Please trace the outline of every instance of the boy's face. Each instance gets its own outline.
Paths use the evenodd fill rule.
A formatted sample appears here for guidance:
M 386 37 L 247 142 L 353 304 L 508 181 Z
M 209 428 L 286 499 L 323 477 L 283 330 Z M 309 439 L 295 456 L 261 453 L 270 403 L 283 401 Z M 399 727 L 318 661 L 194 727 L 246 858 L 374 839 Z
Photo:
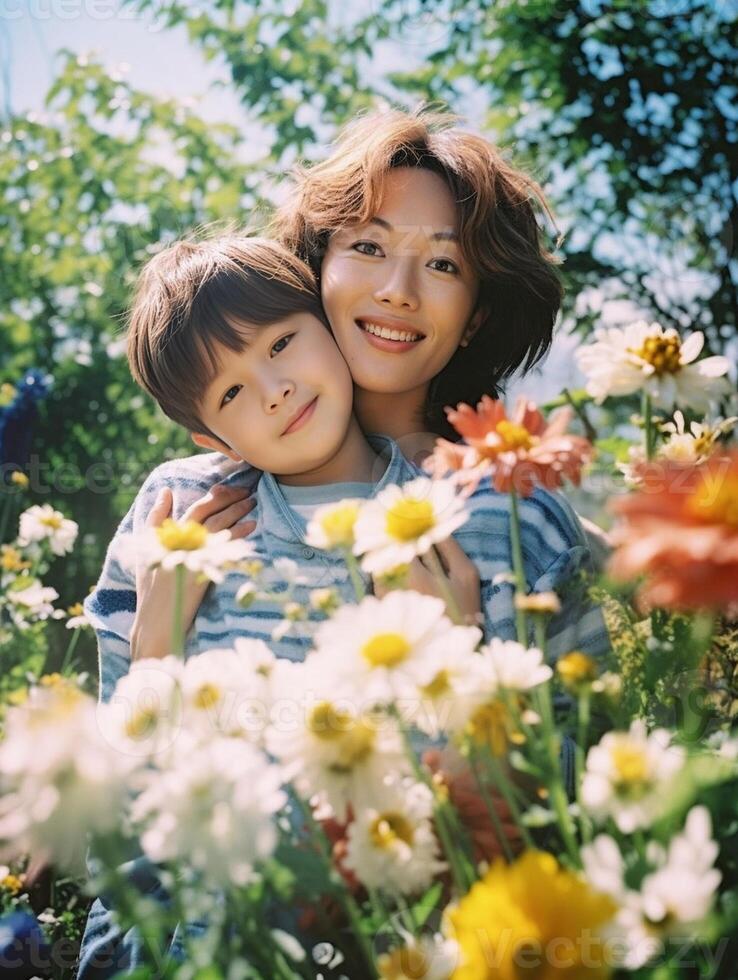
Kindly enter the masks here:
M 331 234 L 321 269 L 321 296 L 332 330 L 358 388 L 371 392 L 392 394 L 424 388 L 445 367 L 461 343 L 466 343 L 482 320 L 479 313 L 472 315 L 478 292 L 478 278 L 453 237 L 459 230 L 454 198 L 442 177 L 426 169 L 402 167 L 391 170 L 385 179 L 381 205 L 374 221 L 341 229 Z M 381 327 L 396 332 L 395 339 L 376 336 Z
M 329 331 L 314 315 L 303 311 L 267 327 L 245 327 L 249 332 L 249 344 L 240 354 L 223 347 L 217 350 L 221 368 L 205 392 L 200 408 L 201 419 L 219 440 L 195 433 L 192 437 L 196 444 L 223 452 L 235 460 L 242 459 L 257 468 L 278 476 L 308 473 L 330 461 L 344 442 L 352 419 L 352 381 L 346 364 Z

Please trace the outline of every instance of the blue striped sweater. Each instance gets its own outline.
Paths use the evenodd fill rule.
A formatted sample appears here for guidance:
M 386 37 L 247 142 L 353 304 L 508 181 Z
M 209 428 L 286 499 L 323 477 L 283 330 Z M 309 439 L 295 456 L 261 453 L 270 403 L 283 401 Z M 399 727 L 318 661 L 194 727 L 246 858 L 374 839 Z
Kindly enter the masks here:
M 256 508 L 246 519 L 256 519 L 256 529 L 249 538 L 268 569 L 280 558 L 290 558 L 310 584 L 293 587 L 293 599 L 307 605 L 310 589 L 333 586 L 345 601 L 353 600 L 353 591 L 342 558 L 315 550 L 304 543 L 306 521 L 297 508 L 290 507 L 277 480 L 217 453 L 207 453 L 169 461 L 156 468 L 148 477 L 110 542 L 99 582 L 83 604 L 98 636 L 100 700 L 109 701 L 117 681 L 130 667 L 130 634 L 136 610 L 135 574 L 119 561 L 120 537 L 140 531 L 161 487 L 168 486 L 173 490 L 173 516 L 177 518 L 217 482 L 255 488 Z M 598 656 L 610 649 L 601 610 L 586 600 L 581 572 L 591 572 L 591 559 L 586 537 L 575 513 L 562 494 L 540 490 L 520 502 L 521 540 L 529 592 L 557 591 L 563 607 L 550 622 L 547 640 L 550 660 L 576 648 Z M 480 570 L 485 637 L 516 639 L 512 584 L 494 578 L 511 569 L 510 499 L 487 486 L 479 487 L 468 501 L 469 519 L 453 536 Z M 246 635 L 264 639 L 279 656 L 302 660 L 310 646 L 310 622 L 275 641 L 270 635 L 283 616 L 276 604 L 258 600 L 245 610 L 234 599 L 245 579 L 235 572 L 208 590 L 186 639 L 186 657 L 209 648 L 232 646 L 236 637 Z M 386 463 L 386 469 L 372 490 L 375 494 L 390 484 L 402 484 L 420 472 L 404 458 L 395 442 L 383 436 L 371 436 L 372 445 Z M 287 585 L 275 583 L 276 590 Z

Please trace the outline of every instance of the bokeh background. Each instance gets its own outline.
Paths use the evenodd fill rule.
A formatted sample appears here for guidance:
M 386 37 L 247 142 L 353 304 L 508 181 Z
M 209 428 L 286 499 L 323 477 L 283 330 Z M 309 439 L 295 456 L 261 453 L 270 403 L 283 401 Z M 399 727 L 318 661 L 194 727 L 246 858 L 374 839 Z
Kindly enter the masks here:
M 32 480 L 27 491 L 5 486 L 2 512 L 9 523 L 29 504 L 49 502 L 80 523 L 80 541 L 74 553 L 46 576 L 66 606 L 82 599 L 97 578 L 109 538 L 146 474 L 162 460 L 193 450 L 187 434 L 175 428 L 131 382 L 123 353 L 122 324 L 136 271 L 157 246 L 204 222 L 229 218 L 259 227 L 284 191 L 284 178 L 294 160 L 322 158 L 338 128 L 358 111 L 388 104 L 411 108 L 421 100 L 441 102 L 502 147 L 543 184 L 554 205 L 558 226 L 545 226 L 552 247 L 558 238 L 567 292 L 554 350 L 534 373 L 510 386 L 508 397 L 523 389 L 541 403 L 579 387 L 571 351 L 597 324 L 623 323 L 641 316 L 681 330 L 704 329 L 709 350 L 730 355 L 736 382 L 738 286 L 738 121 L 736 0 L 332 0 L 0 0 L 0 385 L 0 454 L 4 473 L 20 465 Z M 627 417 L 606 417 L 600 452 L 616 457 Z M 47 670 L 62 658 L 68 638 L 61 622 L 52 628 Z M 94 640 L 85 634 L 77 651 L 92 673 L 97 668 Z M 34 368 L 36 391 L 48 386 L 43 398 L 30 398 L 23 381 Z

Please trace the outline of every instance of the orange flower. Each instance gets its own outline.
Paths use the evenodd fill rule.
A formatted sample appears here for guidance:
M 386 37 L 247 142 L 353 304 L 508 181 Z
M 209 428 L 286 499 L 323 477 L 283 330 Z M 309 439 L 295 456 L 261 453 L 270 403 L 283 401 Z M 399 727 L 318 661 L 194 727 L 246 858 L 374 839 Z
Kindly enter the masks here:
M 716 454 L 700 465 L 684 466 L 668 461 L 655 461 L 643 467 L 643 489 L 611 503 L 611 509 L 622 518 L 612 535 L 616 549 L 607 568 L 615 579 L 628 580 L 644 574 L 647 578 L 636 596 L 642 610 L 655 606 L 677 610 L 722 609 L 738 602 L 738 450 L 727 454 Z
M 503 493 L 514 490 L 523 496 L 529 496 L 538 485 L 551 489 L 560 487 L 565 476 L 578 485 L 583 465 L 591 458 L 593 447 L 586 438 L 566 433 L 574 411 L 567 407 L 557 409 L 548 423 L 534 403 L 521 396 L 518 400 L 512 418 L 507 417 L 504 404 L 485 395 L 475 409 L 462 403 L 455 409 L 446 408 L 449 421 L 465 441 L 465 445 L 458 445 L 439 439 L 433 455 L 426 463 L 426 467 L 435 477 L 451 470 L 457 472 L 457 481 L 473 489 L 482 477 L 489 475 L 496 490 Z

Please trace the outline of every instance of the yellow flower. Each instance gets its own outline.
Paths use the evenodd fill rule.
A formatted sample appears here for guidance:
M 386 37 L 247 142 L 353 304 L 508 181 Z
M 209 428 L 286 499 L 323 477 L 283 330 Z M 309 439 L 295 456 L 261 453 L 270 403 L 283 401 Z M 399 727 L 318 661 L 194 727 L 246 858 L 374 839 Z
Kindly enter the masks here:
M 16 388 L 7 382 L 0 385 L 0 407 L 5 407 L 11 404 L 16 395 Z
M 460 965 L 452 975 L 452 980 L 520 980 L 524 977 L 551 980 L 567 977 L 571 980 L 605 980 L 610 974 L 599 931 L 615 914 L 616 908 L 611 899 L 593 891 L 581 877 L 561 867 L 551 854 L 528 850 L 511 865 L 498 858 L 484 876 L 456 906 L 445 913 L 449 929 L 460 948 Z
M 6 874 L 0 881 L 0 887 L 12 895 L 17 895 L 21 890 L 23 886 L 23 878 L 12 874 Z
M 10 477 L 11 482 L 24 489 L 28 487 L 30 482 L 28 476 L 20 471 L 14 471 Z
M 555 592 L 549 592 L 525 594 L 516 594 L 514 601 L 515 608 L 526 612 L 546 614 L 554 614 L 559 612 L 561 608 L 560 601 Z
M 322 550 L 352 549 L 355 541 L 354 528 L 359 512 L 361 501 L 357 499 L 346 499 L 318 508 L 308 525 L 306 535 L 306 543 Z
M 591 683 L 597 678 L 598 671 L 596 662 L 593 658 L 580 651 L 573 651 L 558 660 L 556 666 L 557 673 L 565 687 L 574 692 Z
M 0 546 L 0 569 L 9 572 L 19 572 L 31 567 L 31 562 L 23 560 L 21 552 L 10 545 L 4 544 Z

